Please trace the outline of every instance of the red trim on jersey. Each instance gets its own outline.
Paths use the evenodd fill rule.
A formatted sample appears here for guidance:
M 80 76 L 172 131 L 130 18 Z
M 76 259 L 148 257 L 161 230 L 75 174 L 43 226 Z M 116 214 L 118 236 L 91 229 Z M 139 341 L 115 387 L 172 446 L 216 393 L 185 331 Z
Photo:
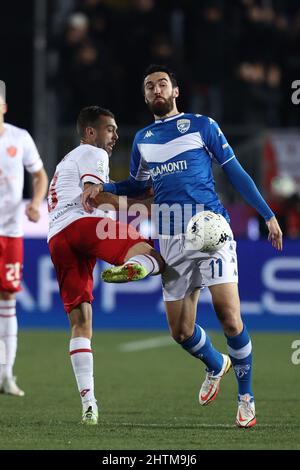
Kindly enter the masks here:
M 0 315 L 1 318 L 15 317 L 17 315 L 15 314 L 11 315 L 1 314 Z
M 70 353 L 68 354 L 72 355 L 76 353 L 78 353 L 87 352 L 92 353 L 92 350 L 90 349 L 78 349 L 70 351 Z
M 90 176 L 95 178 L 97 179 L 102 183 L 104 183 L 99 177 L 92 174 L 85 174 L 79 179 L 81 180 L 86 176 Z
M 3 306 L 2 308 L 0 305 L 0 312 L 2 310 L 6 310 L 15 309 L 16 308 L 16 304 L 15 306 L 5 307 Z

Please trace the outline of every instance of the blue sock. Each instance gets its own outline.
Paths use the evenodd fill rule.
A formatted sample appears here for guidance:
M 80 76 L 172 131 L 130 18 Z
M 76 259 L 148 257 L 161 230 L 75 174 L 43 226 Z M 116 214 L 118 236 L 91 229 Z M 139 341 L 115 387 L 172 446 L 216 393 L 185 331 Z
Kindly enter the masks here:
M 195 357 L 199 359 L 206 364 L 207 370 L 215 375 L 219 373 L 222 367 L 223 363 L 223 358 L 222 354 L 215 349 L 213 347 L 210 339 L 203 329 L 199 325 L 195 324 L 194 332 L 192 336 L 183 342 L 179 343 L 185 350 Z
M 241 333 L 237 335 L 232 337 L 226 336 L 227 339 L 228 351 L 235 373 L 238 383 L 238 391 L 239 395 L 250 394 L 253 398 L 253 394 L 251 386 L 252 380 L 252 345 L 250 337 L 245 326 L 245 324 Z

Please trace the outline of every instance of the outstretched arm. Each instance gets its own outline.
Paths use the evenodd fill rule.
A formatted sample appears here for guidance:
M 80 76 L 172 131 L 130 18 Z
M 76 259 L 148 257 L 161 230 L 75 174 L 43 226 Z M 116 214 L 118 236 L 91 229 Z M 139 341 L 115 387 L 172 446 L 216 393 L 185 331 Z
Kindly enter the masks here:
M 221 166 L 234 187 L 252 207 L 254 207 L 265 220 L 269 230 L 269 239 L 277 250 L 282 250 L 282 233 L 274 214 L 269 207 L 261 195 L 252 179 L 239 163 L 234 154 L 233 150 L 227 141 L 223 133 L 218 125 L 213 119 L 203 116 L 199 118 L 199 122 L 202 123 L 201 131 L 203 136 L 206 148 L 211 156 L 215 158 Z
M 103 192 L 109 192 L 113 194 L 122 195 L 126 195 L 132 197 L 140 195 L 144 193 L 149 187 L 149 180 L 140 181 L 136 179 L 130 175 L 127 179 L 118 182 L 108 183 L 103 184 Z
M 223 169 L 231 183 L 234 187 L 252 207 L 256 209 L 259 214 L 264 218 L 268 227 L 269 233 L 268 239 L 272 242 L 272 246 L 278 250 L 282 250 L 282 232 L 274 214 L 264 199 L 261 195 L 254 182 L 247 172 L 245 171 L 236 158 L 232 158 L 222 166 Z
M 135 198 L 135 199 L 124 197 L 108 192 L 103 191 L 103 184 L 84 183 L 84 190 L 81 196 L 81 200 L 83 207 L 87 212 L 91 213 L 94 208 L 99 208 L 99 206 L 108 204 L 114 207 L 115 210 L 122 211 L 122 210 L 127 211 L 129 207 L 133 205 L 138 203 L 142 204 L 145 208 L 146 212 L 151 209 L 152 197 L 153 193 L 151 189 L 144 191 L 143 195 L 144 197 Z

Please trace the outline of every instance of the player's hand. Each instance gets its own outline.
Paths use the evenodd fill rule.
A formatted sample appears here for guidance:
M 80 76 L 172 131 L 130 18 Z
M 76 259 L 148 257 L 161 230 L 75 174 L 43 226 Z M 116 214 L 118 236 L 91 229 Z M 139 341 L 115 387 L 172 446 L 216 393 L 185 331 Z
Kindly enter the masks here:
M 36 224 L 40 218 L 40 216 L 39 205 L 31 201 L 26 205 L 25 212 L 26 215 L 31 222 L 35 222 Z
M 95 200 L 96 196 L 100 194 L 99 193 L 103 191 L 103 185 L 101 184 L 93 184 L 83 191 L 82 195 L 81 196 L 81 202 L 85 211 L 89 212 L 87 213 L 92 213 L 95 207 L 99 206 L 98 205 Z
M 282 232 L 275 216 L 274 215 L 271 219 L 266 222 L 269 231 L 268 240 L 271 241 L 273 247 L 281 251 L 283 247 Z

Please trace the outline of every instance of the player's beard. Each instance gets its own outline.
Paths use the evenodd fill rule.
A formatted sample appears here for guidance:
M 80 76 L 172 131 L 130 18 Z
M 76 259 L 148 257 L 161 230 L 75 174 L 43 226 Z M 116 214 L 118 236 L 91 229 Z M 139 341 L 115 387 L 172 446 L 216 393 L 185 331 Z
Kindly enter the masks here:
M 170 98 L 163 98 L 163 99 L 159 101 L 155 101 L 151 103 L 147 101 L 147 104 L 151 112 L 152 113 L 156 116 L 161 117 L 166 115 L 172 111 L 174 105 L 173 100 L 173 96 L 168 97 Z

